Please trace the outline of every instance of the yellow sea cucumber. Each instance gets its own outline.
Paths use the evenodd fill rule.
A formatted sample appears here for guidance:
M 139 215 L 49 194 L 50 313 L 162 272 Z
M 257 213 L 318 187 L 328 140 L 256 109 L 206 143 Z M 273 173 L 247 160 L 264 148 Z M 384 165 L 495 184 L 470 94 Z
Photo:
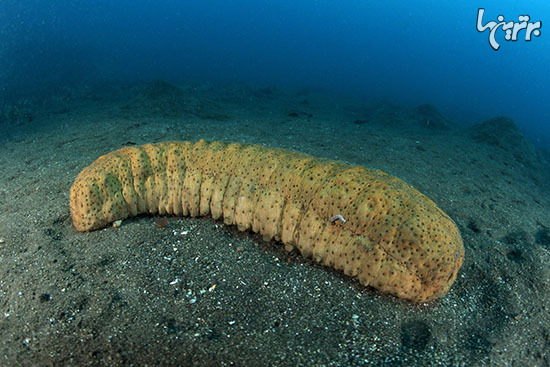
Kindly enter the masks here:
M 282 242 L 289 251 L 296 248 L 305 256 L 357 278 L 362 284 L 396 296 L 418 302 L 433 300 L 446 294 L 456 277 L 464 256 L 462 239 L 454 222 L 431 200 L 403 181 L 380 171 L 329 160 L 319 159 L 297 152 L 239 143 L 209 142 L 201 140 L 197 142 L 164 142 L 123 148 L 102 156 L 79 174 L 70 190 L 70 205 L 73 224 L 78 231 L 87 231 L 101 228 L 114 221 L 143 213 L 168 214 L 182 216 L 211 216 L 215 219 L 222 218 L 226 224 L 237 225 L 240 230 L 251 230 L 264 236 L 265 240 L 275 239 Z

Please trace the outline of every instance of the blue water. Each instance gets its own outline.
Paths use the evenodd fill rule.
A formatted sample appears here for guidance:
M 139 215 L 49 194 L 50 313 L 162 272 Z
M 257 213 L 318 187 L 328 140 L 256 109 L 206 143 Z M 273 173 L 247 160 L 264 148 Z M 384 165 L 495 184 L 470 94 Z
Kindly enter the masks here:
M 550 47 L 550 32 L 546 29 L 550 16 L 550 1 L 540 0 L 527 2 L 479 1 L 444 2 L 438 1 L 391 1 L 379 2 L 360 0 L 333 1 L 249 0 L 176 1 L 112 0 L 85 1 L 1 0 L 0 5 L 0 87 L 4 95 L 34 89 L 41 86 L 101 82 L 143 81 L 161 79 L 184 83 L 209 81 L 244 82 L 292 87 L 321 87 L 358 98 L 383 97 L 406 104 L 432 103 L 446 115 L 459 123 L 470 124 L 501 114 L 512 117 L 523 131 L 539 146 L 550 148 L 550 121 L 548 114 Z M 480 34 L 476 29 L 477 9 L 485 7 L 484 24 L 502 14 L 506 20 L 518 21 L 518 15 L 529 14 L 532 22 L 542 21 L 541 35 L 526 43 L 524 30 L 516 42 L 505 42 L 503 30 L 496 32 L 501 48 L 495 52 L 488 43 L 489 30 Z

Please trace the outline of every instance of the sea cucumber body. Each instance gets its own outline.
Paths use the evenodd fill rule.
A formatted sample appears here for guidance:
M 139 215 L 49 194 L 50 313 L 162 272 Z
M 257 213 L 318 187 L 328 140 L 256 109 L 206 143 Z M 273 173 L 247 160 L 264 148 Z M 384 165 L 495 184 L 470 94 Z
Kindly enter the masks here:
M 169 142 L 126 147 L 102 156 L 79 174 L 71 188 L 70 205 L 73 224 L 78 231 L 88 231 L 101 228 L 114 221 L 145 213 L 185 216 L 212 216 L 238 228 L 262 234 L 265 240 L 275 239 L 284 243 L 287 250 L 297 249 L 305 256 L 357 278 L 360 282 L 396 296 L 418 302 L 425 302 L 445 295 L 455 279 L 464 255 L 462 240 L 454 222 L 431 200 L 403 181 L 379 171 L 328 160 L 320 159 L 296 152 L 238 143 L 208 142 L 202 140 L 197 142 Z M 340 214 L 347 222 L 330 220 Z

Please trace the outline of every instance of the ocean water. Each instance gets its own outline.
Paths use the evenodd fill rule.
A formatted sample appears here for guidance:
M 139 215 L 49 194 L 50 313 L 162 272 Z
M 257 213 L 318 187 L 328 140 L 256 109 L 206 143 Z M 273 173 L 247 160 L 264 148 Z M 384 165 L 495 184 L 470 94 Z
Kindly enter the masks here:
M 456 3 L 425 1 L 399 2 L 345 1 L 270 1 L 256 0 L 234 1 L 97 1 L 93 3 L 60 0 L 52 2 L 37 0 L 24 1 L 6 0 L 0 4 L 0 85 L 4 94 L 22 93 L 43 86 L 98 82 L 167 80 L 175 82 L 248 82 L 281 86 L 320 87 L 358 97 L 383 97 L 406 104 L 431 103 L 459 123 L 470 124 L 498 115 L 508 115 L 536 144 L 549 148 L 550 128 L 546 110 L 550 77 L 546 69 L 550 59 L 550 37 L 545 36 L 545 28 L 529 42 L 525 41 L 526 30 L 520 31 L 516 41 L 505 41 L 505 31 L 497 29 L 495 37 L 501 47 L 497 52 L 489 46 L 489 30 L 479 33 L 476 26 L 478 8 L 485 7 L 484 24 L 503 14 L 505 21 L 518 22 L 519 15 L 530 15 L 530 22 L 544 21 L 550 14 L 550 5 L 545 1 L 531 1 L 527 3 L 492 1 L 485 2 L 463 1 Z
M 550 366 L 550 121 L 548 117 L 550 74 L 549 2 L 399 1 L 168 0 L 28 1 L 0 0 L 0 366 L 130 365 L 135 366 Z M 194 191 L 193 201 L 183 194 L 181 202 L 204 217 L 178 215 L 177 204 L 154 204 L 166 188 L 173 196 Z M 416 295 L 409 284 L 423 290 L 439 284 L 433 299 Z M 167 154 L 165 141 L 194 141 L 197 145 L 175 143 Z M 236 222 L 237 203 L 247 221 Z M 324 234 L 338 234 L 338 241 L 328 242 Z M 281 237 L 283 223 L 295 229 Z M 383 261 L 389 267 L 371 273 Z

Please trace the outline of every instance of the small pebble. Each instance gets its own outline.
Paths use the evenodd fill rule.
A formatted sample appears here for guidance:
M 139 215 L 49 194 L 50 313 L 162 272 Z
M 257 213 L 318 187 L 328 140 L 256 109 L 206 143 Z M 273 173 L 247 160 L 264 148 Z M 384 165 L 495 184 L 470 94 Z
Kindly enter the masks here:
M 122 220 L 117 220 L 113 222 L 113 227 L 115 228 L 119 228 L 122 224 Z
M 0 239 L 0 244 L 4 244 L 5 242 L 5 240 L 4 239 Z
M 165 228 L 167 226 L 168 222 L 169 221 L 165 218 L 156 218 L 155 217 L 154 222 L 157 228 Z

